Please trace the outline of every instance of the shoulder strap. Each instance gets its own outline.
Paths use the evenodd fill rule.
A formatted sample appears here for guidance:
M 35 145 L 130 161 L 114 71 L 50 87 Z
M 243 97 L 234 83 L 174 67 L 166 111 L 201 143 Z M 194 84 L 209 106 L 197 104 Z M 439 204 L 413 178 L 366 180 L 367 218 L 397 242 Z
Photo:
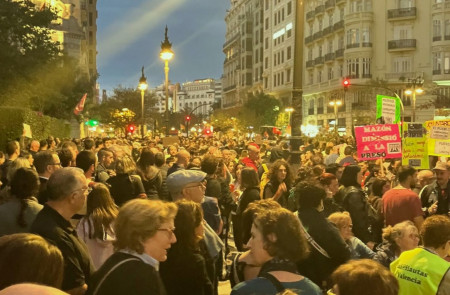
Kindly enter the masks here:
M 126 259 L 118 263 L 111 268 L 100 281 L 95 289 L 92 294 L 95 295 L 96 295 L 99 289 L 108 276 L 116 269 L 121 265 L 127 262 L 135 260 L 139 261 L 141 259 L 135 258 L 128 258 L 130 259 Z
M 305 236 L 310 244 L 320 253 L 324 256 L 330 259 L 332 259 L 331 258 L 328 253 L 327 253 L 325 249 L 324 249 L 313 239 L 311 235 L 307 232 L 302 223 L 301 222 L 301 227 L 305 235 Z
M 281 283 L 276 277 L 269 273 L 264 273 L 259 276 L 262 277 L 268 280 L 273 284 L 277 291 L 277 293 L 283 292 L 285 289 L 285 288 Z

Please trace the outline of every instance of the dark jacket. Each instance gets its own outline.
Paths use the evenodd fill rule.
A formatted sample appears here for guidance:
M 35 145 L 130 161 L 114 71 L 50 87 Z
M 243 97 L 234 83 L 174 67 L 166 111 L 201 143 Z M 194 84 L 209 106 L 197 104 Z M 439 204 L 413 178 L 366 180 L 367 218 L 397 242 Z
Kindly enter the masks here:
M 102 283 L 97 292 L 96 295 L 121 295 L 125 294 L 130 295 L 153 295 L 166 294 L 164 286 L 156 269 L 135 256 L 125 253 L 117 252 L 110 256 L 93 276 L 86 294 L 91 295 L 96 289 L 101 281 L 110 270 L 121 262 L 127 259 L 132 259 L 132 260 L 125 262 L 109 273 L 109 274 Z
M 278 181 L 276 182 L 269 181 L 265 186 L 264 188 L 263 197 L 264 199 L 268 199 L 273 197 L 277 191 L 280 184 Z M 277 202 L 284 208 L 288 208 L 288 200 L 290 192 L 290 187 L 286 184 L 287 190 L 287 191 L 282 194 L 278 199 Z
M 395 254 L 394 246 L 387 242 L 383 242 L 385 243 L 379 245 L 376 249 L 376 253 L 373 259 L 389 269 L 391 263 L 396 259 Z
M 237 210 L 236 214 L 233 218 L 233 230 L 235 242 L 236 248 L 237 246 L 238 251 L 244 251 L 244 245 L 248 242 L 249 238 L 247 231 L 243 228 L 242 215 L 244 211 L 245 211 L 249 204 L 257 200 L 260 200 L 260 189 L 257 187 L 253 187 L 244 190 L 239 201 Z
M 145 192 L 141 179 L 138 175 L 119 174 L 112 177 L 107 180 L 107 182 L 110 186 L 110 192 L 117 206 L 122 206 L 126 202 L 132 199 L 136 198 L 141 194 L 145 194 Z
M 331 274 L 337 267 L 349 260 L 350 256 L 350 251 L 347 245 L 340 235 L 339 230 L 320 213 L 315 209 L 309 208 L 307 209 L 301 209 L 298 211 L 298 215 L 305 229 L 309 234 L 328 254 L 330 258 L 325 257 L 320 252 L 310 245 L 311 253 L 308 258 L 298 263 L 298 267 L 301 274 L 309 278 L 320 287 L 324 287 L 324 281 L 328 281 Z
M 188 294 L 209 295 L 213 295 L 213 286 L 209 278 L 207 270 L 206 262 L 203 256 L 198 252 L 187 249 L 183 249 L 175 244 L 174 244 L 168 253 L 167 260 L 160 265 L 160 274 L 163 282 L 169 295 Z
M 353 186 L 343 187 L 338 194 L 343 198 L 337 201 L 345 210 L 349 212 L 352 220 L 353 226 L 353 232 L 355 236 L 365 243 L 373 240 L 371 232 L 369 230 L 370 225 L 369 218 L 369 204 L 365 193 L 360 187 Z
M 433 183 L 423 188 L 422 193 L 421 191 L 420 197 L 423 209 L 428 215 L 428 210 L 426 210 L 438 200 L 438 204 L 436 214 L 442 214 L 447 215 L 450 211 L 450 181 L 447 185 L 447 189 L 442 190 L 435 180 Z

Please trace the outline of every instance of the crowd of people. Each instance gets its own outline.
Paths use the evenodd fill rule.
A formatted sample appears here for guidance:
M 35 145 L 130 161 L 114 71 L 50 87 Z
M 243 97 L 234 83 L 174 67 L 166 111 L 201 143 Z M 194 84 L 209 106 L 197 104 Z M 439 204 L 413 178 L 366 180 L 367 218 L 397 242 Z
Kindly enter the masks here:
M 8 142 L 4 151 L 0 153 L 0 294 L 170 294 L 218 294 L 219 281 L 230 280 L 233 295 L 256 294 L 338 294 L 343 295 L 450 294 L 450 162 L 442 158 L 431 159 L 433 169 L 417 170 L 410 166 L 401 166 L 401 159 L 369 161 L 358 161 L 352 137 L 325 142 L 309 139 L 297 151 L 291 152 L 288 141 L 281 139 L 256 143 L 251 139 L 215 135 L 210 137 L 186 138 L 163 138 L 92 138 L 61 140 L 51 137 L 45 140 L 22 140 Z

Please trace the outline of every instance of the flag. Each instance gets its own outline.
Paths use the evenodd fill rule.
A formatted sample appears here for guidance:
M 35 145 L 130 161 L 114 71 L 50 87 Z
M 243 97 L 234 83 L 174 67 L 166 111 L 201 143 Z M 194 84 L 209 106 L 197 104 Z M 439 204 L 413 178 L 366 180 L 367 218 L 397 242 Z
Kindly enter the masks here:
M 78 104 L 77 105 L 74 110 L 74 114 L 77 115 L 78 115 L 83 111 L 85 102 L 86 101 L 87 93 L 85 93 Z

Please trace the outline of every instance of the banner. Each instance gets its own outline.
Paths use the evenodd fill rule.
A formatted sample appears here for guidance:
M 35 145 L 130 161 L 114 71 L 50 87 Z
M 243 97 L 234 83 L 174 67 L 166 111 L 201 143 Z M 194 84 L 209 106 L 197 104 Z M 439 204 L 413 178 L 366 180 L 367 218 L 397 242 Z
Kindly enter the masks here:
M 425 127 L 428 132 L 428 155 L 442 156 L 449 157 L 450 153 L 450 120 L 434 120 L 430 121 L 425 121 Z
M 401 102 L 397 97 L 393 97 L 381 95 L 377 95 L 377 111 L 376 118 L 380 123 L 387 124 L 393 124 L 401 122 Z
M 402 154 L 402 165 L 409 165 L 417 169 L 429 169 L 428 149 L 426 133 L 426 130 L 423 123 L 404 123 L 403 126 Z
M 402 155 L 401 150 L 401 139 L 399 129 L 399 125 L 395 124 L 375 125 L 359 126 L 355 127 L 355 134 L 357 146 L 358 158 L 362 161 L 373 160 L 381 158 L 401 158 Z

